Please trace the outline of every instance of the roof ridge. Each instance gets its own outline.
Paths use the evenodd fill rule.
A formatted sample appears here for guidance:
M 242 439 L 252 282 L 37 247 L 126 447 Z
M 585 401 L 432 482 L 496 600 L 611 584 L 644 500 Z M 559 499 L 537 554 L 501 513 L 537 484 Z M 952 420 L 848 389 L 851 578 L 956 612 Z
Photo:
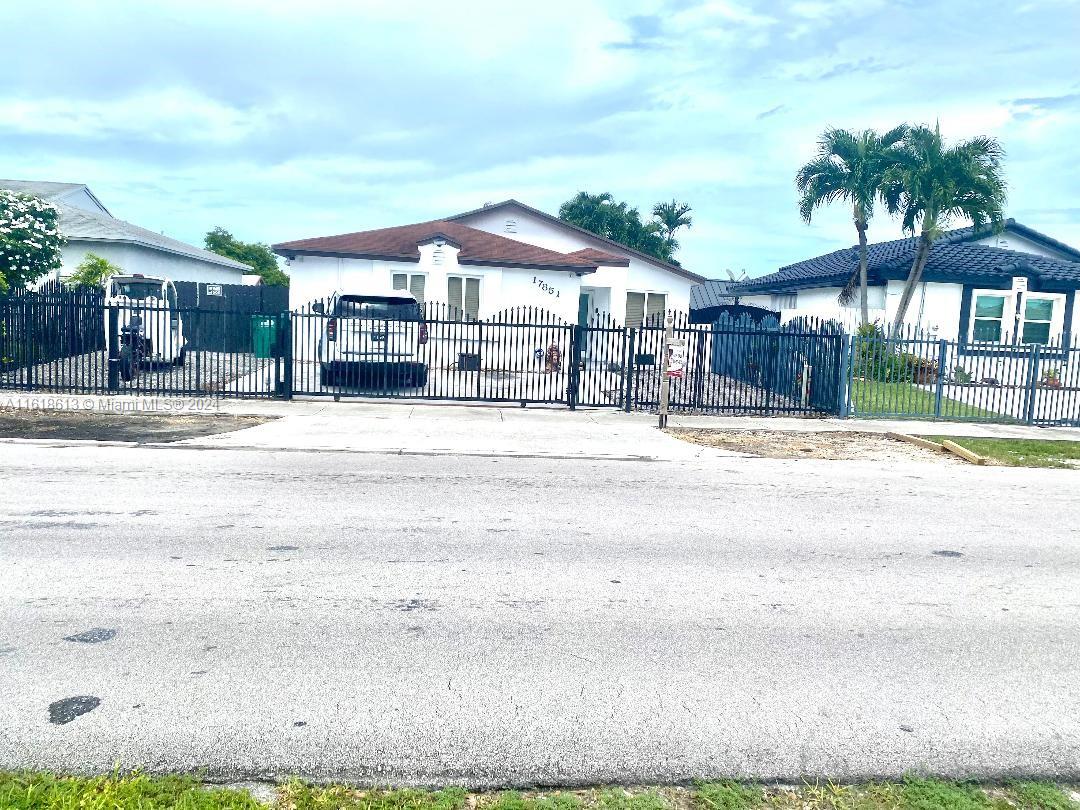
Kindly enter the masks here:
M 576 231 L 616 248 L 627 252 L 643 260 L 681 276 L 692 279 L 700 284 L 706 278 L 679 265 L 675 265 L 653 256 L 595 233 L 510 197 L 500 202 L 487 204 L 475 209 L 450 216 L 448 220 L 453 221 L 487 211 L 511 205 L 516 205 L 528 212 L 535 214 L 547 220 Z

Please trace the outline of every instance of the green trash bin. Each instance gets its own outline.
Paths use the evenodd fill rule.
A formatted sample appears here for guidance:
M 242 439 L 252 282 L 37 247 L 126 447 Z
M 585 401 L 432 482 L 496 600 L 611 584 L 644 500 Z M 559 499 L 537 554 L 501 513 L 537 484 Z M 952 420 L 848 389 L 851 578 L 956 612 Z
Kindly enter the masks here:
M 253 350 L 256 358 L 273 358 L 277 339 L 277 318 L 258 315 L 251 318 Z

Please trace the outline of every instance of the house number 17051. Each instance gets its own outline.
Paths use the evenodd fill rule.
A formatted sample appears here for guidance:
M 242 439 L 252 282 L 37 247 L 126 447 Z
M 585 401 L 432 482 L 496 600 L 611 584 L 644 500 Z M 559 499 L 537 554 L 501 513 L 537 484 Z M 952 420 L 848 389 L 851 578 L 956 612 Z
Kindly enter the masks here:
M 534 285 L 536 285 L 544 292 L 557 298 L 560 298 L 560 291 L 550 285 L 545 281 L 534 276 L 533 281 Z

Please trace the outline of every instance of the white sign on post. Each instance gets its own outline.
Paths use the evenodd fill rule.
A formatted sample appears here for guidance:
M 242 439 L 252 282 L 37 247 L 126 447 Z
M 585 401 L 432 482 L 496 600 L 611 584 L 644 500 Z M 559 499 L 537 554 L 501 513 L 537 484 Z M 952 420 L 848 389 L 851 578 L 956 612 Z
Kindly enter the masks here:
M 668 343 L 667 349 L 666 374 L 669 378 L 682 378 L 686 369 L 687 359 L 687 341 L 684 339 L 671 339 Z

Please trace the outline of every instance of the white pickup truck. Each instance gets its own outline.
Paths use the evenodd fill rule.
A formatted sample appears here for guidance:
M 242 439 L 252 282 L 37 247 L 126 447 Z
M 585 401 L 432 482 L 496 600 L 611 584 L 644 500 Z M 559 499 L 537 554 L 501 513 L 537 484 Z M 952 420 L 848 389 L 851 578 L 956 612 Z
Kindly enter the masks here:
M 422 347 L 428 342 L 428 327 L 416 298 L 405 289 L 373 294 L 335 294 L 325 311 L 318 309 L 322 316 L 318 350 L 320 366 L 320 381 L 323 386 L 370 384 L 395 387 L 407 386 L 423 387 L 427 384 L 428 368 L 422 357 Z
M 106 319 L 109 307 L 116 307 L 119 311 L 121 374 L 125 380 L 130 380 L 142 366 L 152 366 L 156 364 L 183 365 L 186 357 L 186 344 L 175 285 L 169 279 L 133 274 L 113 276 L 105 282 Z M 106 322 L 106 349 L 111 338 L 110 331 Z

